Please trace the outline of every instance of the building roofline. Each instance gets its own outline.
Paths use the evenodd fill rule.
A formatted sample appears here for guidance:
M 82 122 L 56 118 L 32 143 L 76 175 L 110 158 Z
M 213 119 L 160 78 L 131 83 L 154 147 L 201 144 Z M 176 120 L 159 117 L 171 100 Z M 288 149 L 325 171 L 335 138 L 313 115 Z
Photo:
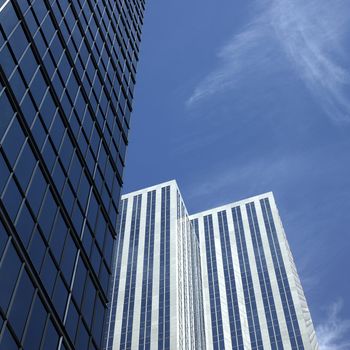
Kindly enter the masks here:
M 145 187 L 141 189 L 126 193 L 121 196 L 121 200 L 146 192 L 148 192 L 162 187 L 170 185 L 175 185 L 178 189 L 177 181 L 174 179 L 172 179 L 158 184 L 147 187 Z
M 204 210 L 196 213 L 190 214 L 190 219 L 193 219 L 197 217 L 203 216 L 208 214 L 212 214 L 214 212 L 218 212 L 224 210 L 230 209 L 235 206 L 238 206 L 246 204 L 253 201 L 260 200 L 260 199 L 268 197 L 274 200 L 274 196 L 272 191 L 269 191 L 264 193 L 246 198 L 236 201 L 232 202 L 216 207 Z

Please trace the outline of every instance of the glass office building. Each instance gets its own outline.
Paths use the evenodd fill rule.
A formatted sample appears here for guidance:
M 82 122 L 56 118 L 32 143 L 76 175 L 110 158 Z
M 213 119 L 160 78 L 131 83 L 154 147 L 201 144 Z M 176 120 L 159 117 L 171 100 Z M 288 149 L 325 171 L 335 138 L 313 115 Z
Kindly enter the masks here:
M 121 207 L 114 264 L 114 273 L 111 294 L 111 310 L 108 321 L 107 342 L 106 350 L 147 349 L 206 349 L 205 342 L 203 305 L 198 237 L 191 228 L 190 219 L 175 180 L 122 196 Z
M 144 0 L 0 0 L 0 211 L 0 349 L 103 349 L 103 323 L 107 308 L 109 278 L 111 274 L 112 255 L 127 139 L 144 11 Z
M 314 328 L 303 290 L 278 212 L 273 194 L 270 192 L 190 216 L 194 230 L 199 237 L 201 253 L 205 324 L 207 345 L 214 349 L 259 349 L 263 350 L 270 349 L 317 350 L 318 346 Z

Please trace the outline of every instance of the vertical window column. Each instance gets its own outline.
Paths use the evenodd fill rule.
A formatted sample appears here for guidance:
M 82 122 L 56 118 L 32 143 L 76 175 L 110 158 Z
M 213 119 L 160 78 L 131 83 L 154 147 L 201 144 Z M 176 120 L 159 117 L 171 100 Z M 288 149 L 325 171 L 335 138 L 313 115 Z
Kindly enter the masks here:
M 146 222 L 145 239 L 142 286 L 141 316 L 140 325 L 139 350 L 144 349 L 142 350 L 150 349 L 151 329 L 152 296 L 153 276 L 154 243 L 155 215 L 156 190 L 147 193 L 147 201 Z
M 268 197 L 260 200 L 266 230 L 273 259 L 275 271 L 285 316 L 290 340 L 291 341 L 292 349 L 304 350 L 304 346 L 302 340 L 299 326 L 292 297 L 289 283 L 284 263 L 273 217 Z
M 160 269 L 159 292 L 159 312 L 158 335 L 158 349 L 170 349 L 170 186 L 166 186 L 161 189 L 161 217 L 160 250 Z
M 247 249 L 244 229 L 243 226 L 241 211 L 240 207 L 234 207 L 232 210 L 236 241 L 240 267 L 246 308 L 252 350 L 257 349 L 263 349 L 262 339 L 257 307 L 251 272 Z
M 278 322 L 276 310 L 269 276 L 266 261 L 265 254 L 263 246 L 259 227 L 254 202 L 246 204 L 246 208 L 248 216 L 249 225 L 252 239 L 254 252 L 258 273 L 264 307 L 271 346 L 272 349 L 279 349 L 283 348 L 280 330 Z
M 210 300 L 211 322 L 212 326 L 213 342 L 213 349 L 225 349 L 223 334 L 223 329 L 221 307 L 219 286 L 218 279 L 217 267 L 215 243 L 212 216 L 213 215 L 204 216 L 204 224 L 205 236 L 206 250 L 208 273 L 209 290 Z
M 138 195 L 133 198 L 133 204 L 131 224 L 130 235 L 130 242 L 128 258 L 128 264 L 126 278 L 125 295 L 123 313 L 123 318 L 121 336 L 120 349 L 131 349 L 133 319 L 134 311 L 135 291 L 138 249 L 139 243 L 140 219 L 142 195 Z
M 217 213 L 218 217 L 219 227 L 223 263 L 225 279 L 226 293 L 227 300 L 228 306 L 228 311 L 232 344 L 232 349 L 238 349 L 243 350 L 243 341 L 241 325 L 239 311 L 236 287 L 231 248 L 226 211 L 222 211 Z

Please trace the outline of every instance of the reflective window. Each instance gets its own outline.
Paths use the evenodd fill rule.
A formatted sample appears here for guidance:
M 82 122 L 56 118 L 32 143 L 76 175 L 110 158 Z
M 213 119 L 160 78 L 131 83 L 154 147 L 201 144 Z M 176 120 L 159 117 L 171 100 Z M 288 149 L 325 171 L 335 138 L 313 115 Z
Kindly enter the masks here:
M 9 244 L 5 253 L 0 269 L 0 280 L 7 282 L 1 284 L 0 293 L 0 305 L 2 309 L 6 312 L 15 287 L 20 270 L 22 264 L 12 244 Z
M 24 342 L 24 349 L 39 349 L 40 344 L 41 340 L 44 330 L 45 322 L 47 317 L 47 313 L 39 297 L 40 296 L 36 296 L 31 312 L 30 317 L 28 321 L 28 326 L 25 337 Z
M 19 339 L 21 339 L 31 304 L 34 292 L 34 288 L 32 283 L 25 269 L 23 269 L 21 275 L 19 283 L 16 288 L 16 291 L 14 295 L 14 299 L 12 305 L 9 315 L 9 319 L 10 323 L 14 329 Z

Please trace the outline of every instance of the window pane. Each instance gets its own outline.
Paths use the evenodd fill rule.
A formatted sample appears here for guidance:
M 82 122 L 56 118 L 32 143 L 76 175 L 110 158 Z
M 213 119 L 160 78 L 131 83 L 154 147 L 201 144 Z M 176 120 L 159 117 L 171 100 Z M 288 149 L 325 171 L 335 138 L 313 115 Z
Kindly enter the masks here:
M 30 318 L 24 342 L 24 349 L 39 349 L 40 342 L 42 337 L 46 318 L 47 318 L 47 313 L 39 297 L 37 296 L 34 302 L 34 306 L 31 313 L 31 318 Z
M 48 319 L 47 324 L 46 330 L 43 343 L 41 347 L 42 350 L 56 349 L 58 344 L 58 336 L 57 332 L 50 319 Z
M 27 318 L 33 295 L 34 291 L 34 288 L 32 283 L 28 276 L 27 271 L 23 270 L 19 284 L 16 289 L 15 298 L 11 308 L 9 317 L 10 323 L 14 329 L 19 339 L 21 339 L 23 331 L 24 326 Z
M 17 219 L 16 222 L 16 227 L 17 231 L 19 234 L 24 245 L 27 246 L 29 242 L 33 228 L 34 228 L 34 222 L 32 217 L 25 203 L 22 206 Z
M 42 264 L 45 253 L 46 247 L 38 230 L 36 228 L 33 234 L 29 249 L 29 252 L 32 262 L 37 270 L 38 271 L 40 271 L 41 264 Z
M 8 184 L 5 192 L 3 196 L 3 200 L 7 211 L 13 221 L 15 219 L 21 203 L 22 201 L 22 197 L 16 184 L 15 183 L 13 178 L 11 176 L 11 178 Z
M 58 276 L 57 279 L 53 295 L 53 301 L 56 310 L 61 319 L 63 319 L 63 317 L 66 305 L 68 293 L 66 289 L 62 280 L 61 276 Z
M 11 164 L 12 167 L 16 161 L 21 148 L 25 140 L 24 135 L 17 119 L 15 118 L 12 123 L 6 135 L 2 145 L 9 160 Z
M 1 284 L 0 293 L 0 305 L 5 312 L 6 312 L 11 297 L 17 280 L 21 265 L 21 262 L 12 244 L 10 244 L 5 254 L 4 260 L 1 266 L 0 271 L 0 281 L 7 281 Z
M 18 350 L 18 348 L 13 338 L 7 328 L 6 328 L 1 341 L 0 344 L 0 348 L 5 350 Z

